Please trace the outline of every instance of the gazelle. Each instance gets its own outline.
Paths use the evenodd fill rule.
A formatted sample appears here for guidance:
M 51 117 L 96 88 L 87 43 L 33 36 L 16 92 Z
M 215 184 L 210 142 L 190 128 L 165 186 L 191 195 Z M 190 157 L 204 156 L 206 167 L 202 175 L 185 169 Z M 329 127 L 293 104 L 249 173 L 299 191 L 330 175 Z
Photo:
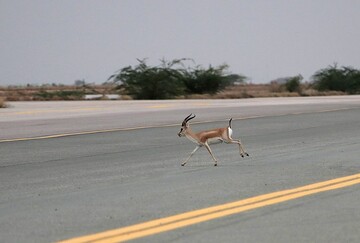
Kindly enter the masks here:
M 178 134 L 179 137 L 185 136 L 191 141 L 197 144 L 197 145 L 190 155 L 181 165 L 184 166 L 196 151 L 201 147 L 205 146 L 215 162 L 214 166 L 217 166 L 217 160 L 214 156 L 209 145 L 210 144 L 215 143 L 224 142 L 228 144 L 239 144 L 240 157 L 244 157 L 244 155 L 249 156 L 249 155 L 244 149 L 240 140 L 238 139 L 234 139 L 231 137 L 233 132 L 231 127 L 232 117 L 229 121 L 229 126 L 222 128 L 218 128 L 210 130 L 203 131 L 196 133 L 193 132 L 190 127 L 189 122 L 191 119 L 195 118 L 195 115 L 191 114 L 183 120 L 181 128 Z

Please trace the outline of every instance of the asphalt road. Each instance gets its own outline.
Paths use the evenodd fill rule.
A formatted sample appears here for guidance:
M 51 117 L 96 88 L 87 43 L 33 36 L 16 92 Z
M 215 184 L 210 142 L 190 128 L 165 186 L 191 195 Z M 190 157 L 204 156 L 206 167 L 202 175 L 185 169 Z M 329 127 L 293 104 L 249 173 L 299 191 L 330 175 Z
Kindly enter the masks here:
M 149 101 L 66 101 L 44 102 L 9 102 L 9 108 L 0 110 L 0 140 L 18 138 L 43 136 L 55 134 L 73 133 L 97 130 L 155 126 L 159 126 L 171 124 L 178 124 L 191 112 L 197 115 L 196 122 L 220 120 L 226 120 L 231 117 L 241 119 L 261 116 L 269 116 L 339 109 L 346 109 L 360 106 L 360 95 L 355 96 L 336 96 L 314 97 L 268 98 L 229 100 L 171 100 Z
M 198 151 L 184 168 L 179 165 L 195 146 L 188 141 L 177 137 L 178 126 L 161 127 L 159 118 L 166 117 L 169 124 L 193 111 L 171 103 L 156 104 L 155 119 L 143 124 L 134 122 L 129 125 L 146 125 L 150 128 L 136 129 L 23 141 L 0 142 L 0 242 L 53 242 L 113 229 L 207 207 L 350 175 L 360 173 L 360 105 L 358 96 L 349 101 L 339 100 L 309 103 L 255 105 L 243 105 L 242 111 L 226 102 L 219 106 L 195 107 L 198 117 L 194 122 L 214 119 L 223 121 L 193 124 L 194 130 L 225 126 L 227 122 L 220 115 L 237 113 L 239 119 L 233 121 L 234 137 L 240 137 L 251 157 L 240 158 L 237 146 L 222 144 L 211 146 L 219 161 L 218 167 L 214 167 L 211 158 L 205 149 Z M 360 184 L 321 193 L 212 220 L 135 240 L 135 242 L 358 242 L 360 238 Z M 19 113 L 11 122 L 45 122 L 40 118 L 26 119 Z M 2 124 L 10 127 L 6 137 L 17 137 L 22 134 L 11 129 L 10 122 L 3 118 Z M 130 111 L 140 117 L 142 112 L 145 121 L 151 117 L 145 106 L 144 111 Z M 63 118 L 70 123 L 82 119 L 86 114 Z M 44 128 L 46 135 L 60 131 Z M 98 114 L 90 114 L 87 118 L 101 119 Z M 46 117 L 46 124 L 58 118 Z M 27 135 L 34 137 L 36 132 L 27 131 Z M 124 120 L 119 126 L 130 127 Z M 72 127 L 61 132 L 72 132 Z M 49 115 L 63 113 L 45 112 Z M 84 124 L 88 129 L 92 126 Z

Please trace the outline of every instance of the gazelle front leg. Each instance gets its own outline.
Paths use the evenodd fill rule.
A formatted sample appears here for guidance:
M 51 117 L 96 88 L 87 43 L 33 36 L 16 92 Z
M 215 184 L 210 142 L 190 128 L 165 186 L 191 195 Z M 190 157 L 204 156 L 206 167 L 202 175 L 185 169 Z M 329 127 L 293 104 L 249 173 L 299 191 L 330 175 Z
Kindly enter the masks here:
M 184 166 L 192 156 L 201 146 L 199 145 L 198 144 L 194 150 L 193 150 L 189 156 L 181 165 L 182 166 Z
M 214 166 L 217 166 L 217 161 L 212 152 L 210 147 L 206 141 L 204 144 L 204 145 L 212 157 L 215 162 Z

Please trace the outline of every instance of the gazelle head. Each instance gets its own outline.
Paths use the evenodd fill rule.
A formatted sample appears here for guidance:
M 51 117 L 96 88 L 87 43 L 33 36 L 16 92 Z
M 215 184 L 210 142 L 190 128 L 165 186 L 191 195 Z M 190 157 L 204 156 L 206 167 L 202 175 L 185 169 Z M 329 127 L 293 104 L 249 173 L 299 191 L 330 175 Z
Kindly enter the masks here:
M 186 131 L 189 127 L 189 126 L 188 122 L 192 119 L 195 118 L 195 115 L 191 114 L 185 118 L 182 123 L 180 130 L 178 134 L 179 137 L 185 136 Z

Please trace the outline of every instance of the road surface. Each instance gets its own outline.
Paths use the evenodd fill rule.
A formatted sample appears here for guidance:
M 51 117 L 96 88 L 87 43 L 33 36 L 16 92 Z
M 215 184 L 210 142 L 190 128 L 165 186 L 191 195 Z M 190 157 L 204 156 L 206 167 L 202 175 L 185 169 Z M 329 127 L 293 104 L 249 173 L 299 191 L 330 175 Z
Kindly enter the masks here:
M 91 110 L 85 111 L 83 105 L 66 103 L 62 111 L 55 107 L 42 108 L 30 107 L 27 115 L 14 106 L 13 110 L 1 111 L 1 125 L 10 128 L 1 135 L 0 150 L 0 242 L 55 242 L 128 226 L 210 207 L 243 200 L 261 195 L 290 189 L 360 173 L 360 100 L 358 95 L 330 99 L 321 98 L 303 99 L 274 99 L 223 101 L 180 101 L 145 102 L 128 105 L 143 107 L 138 109 L 100 111 Z M 360 238 L 360 184 L 356 183 L 350 186 L 318 193 L 245 211 L 187 226 L 135 239 L 134 242 L 358 242 Z M 218 144 L 211 147 L 219 162 L 214 168 L 212 159 L 205 149 L 198 151 L 184 168 L 179 165 L 195 147 L 188 140 L 176 136 L 181 120 L 190 112 L 197 113 L 193 126 L 194 130 L 226 126 L 228 117 L 232 116 L 236 118 L 233 122 L 234 137 L 240 137 L 251 157 L 241 158 L 235 145 Z M 29 129 L 33 124 L 34 130 L 18 131 L 11 124 L 22 124 Z M 18 141 L 19 137 L 43 138 Z M 72 126 L 62 128 L 59 120 Z M 45 137 L 54 134 L 64 135 L 56 138 Z M 98 103 L 85 103 L 91 108 Z M 73 115 L 68 109 L 78 109 Z M 101 126 L 91 123 L 104 121 Z M 93 129 L 98 132 L 92 133 L 83 133 Z M 84 134 L 73 136 L 72 131 Z M 101 132 L 107 129 L 114 129 L 107 132 Z

